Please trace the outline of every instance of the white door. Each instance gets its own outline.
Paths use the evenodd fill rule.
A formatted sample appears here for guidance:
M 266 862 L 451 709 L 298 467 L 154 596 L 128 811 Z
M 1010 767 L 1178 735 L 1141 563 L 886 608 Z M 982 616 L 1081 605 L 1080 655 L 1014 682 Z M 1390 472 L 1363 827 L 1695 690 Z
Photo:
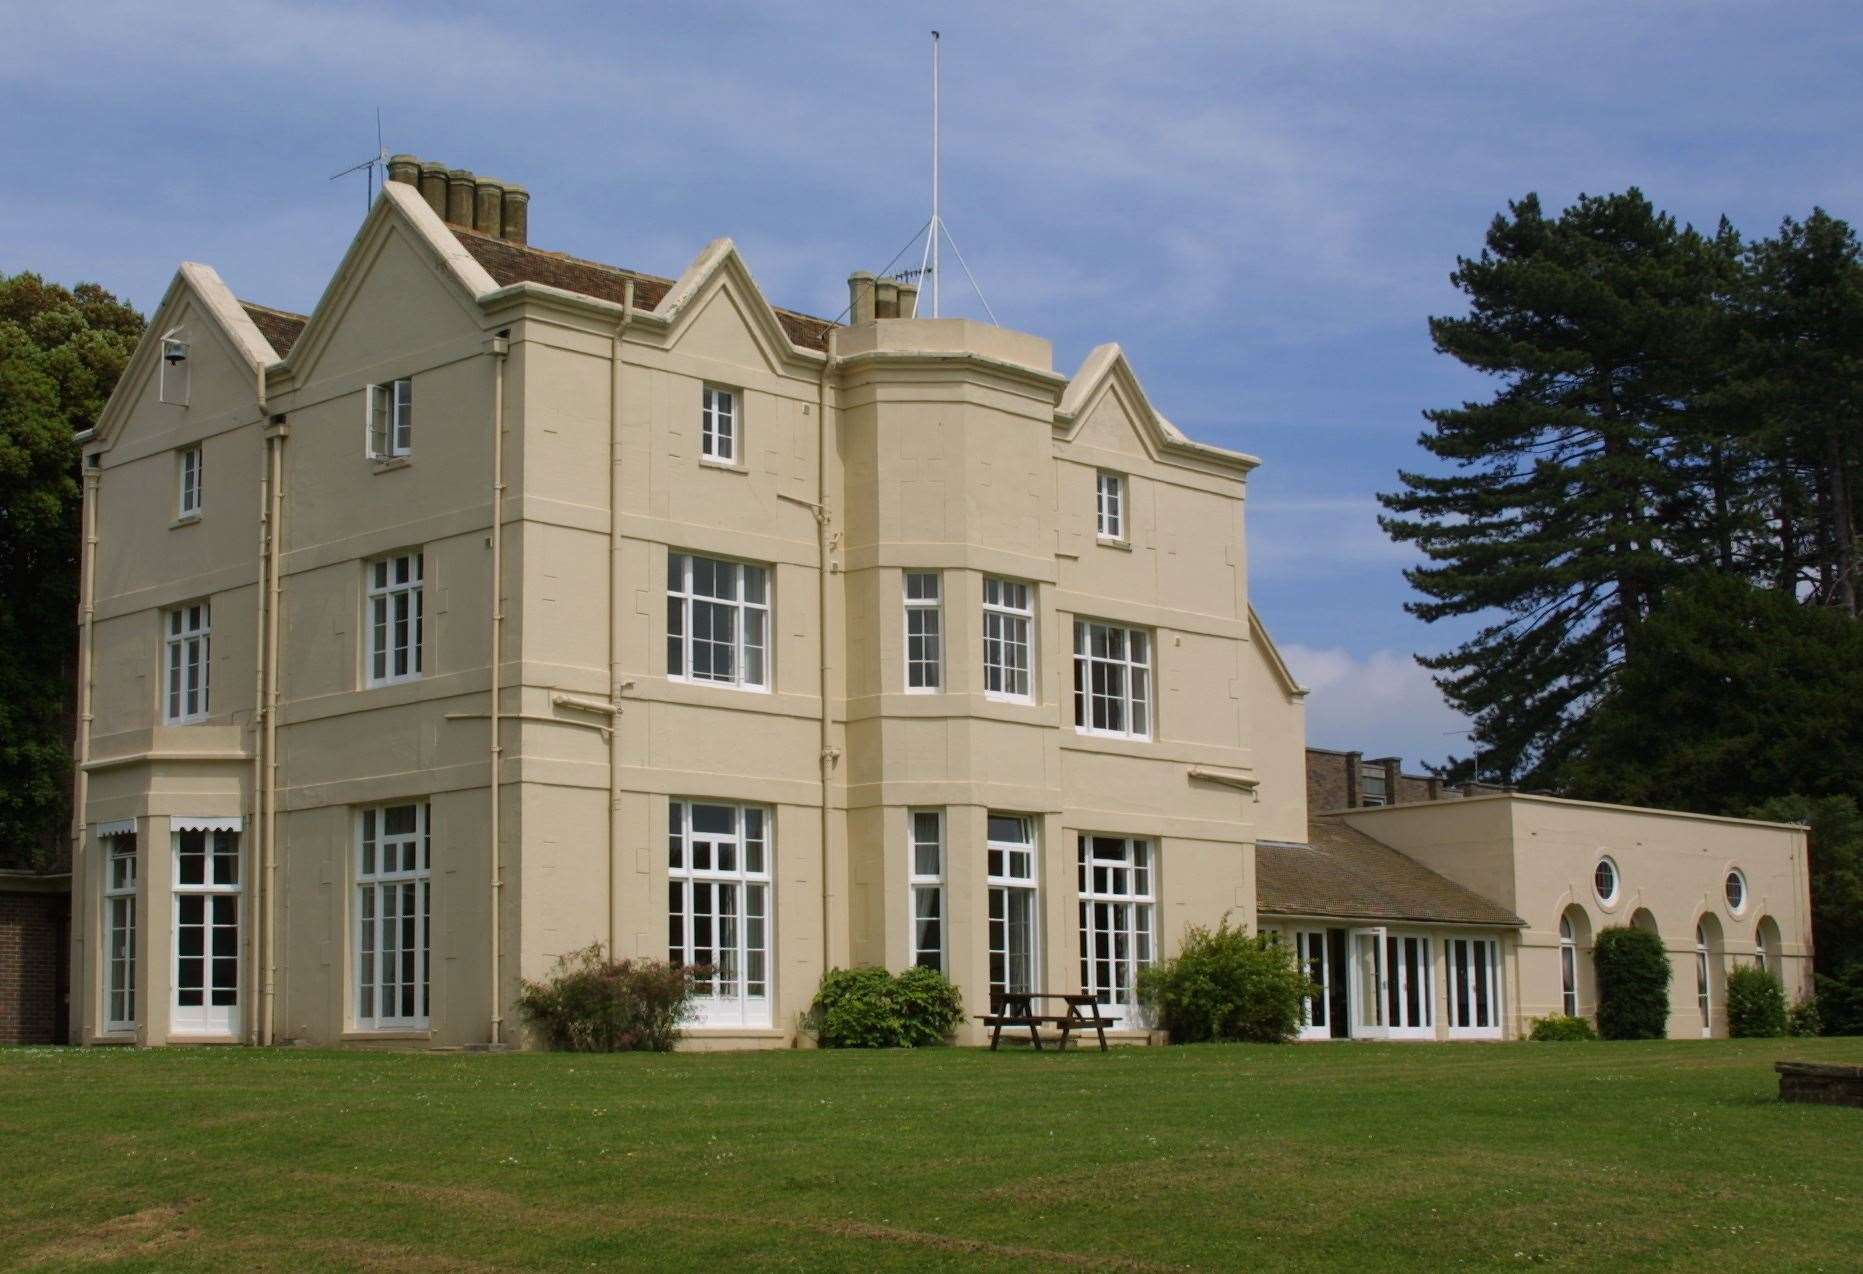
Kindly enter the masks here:
M 1385 960 L 1386 932 L 1383 928 L 1350 930 L 1348 947 L 1350 1014 L 1350 1033 L 1353 1038 L 1385 1038 L 1389 1032 L 1386 1011 L 1389 975 Z
M 174 833 L 175 860 L 171 1029 L 175 1034 L 238 1035 L 240 1027 L 240 919 L 241 903 L 239 834 L 235 831 L 189 829 Z

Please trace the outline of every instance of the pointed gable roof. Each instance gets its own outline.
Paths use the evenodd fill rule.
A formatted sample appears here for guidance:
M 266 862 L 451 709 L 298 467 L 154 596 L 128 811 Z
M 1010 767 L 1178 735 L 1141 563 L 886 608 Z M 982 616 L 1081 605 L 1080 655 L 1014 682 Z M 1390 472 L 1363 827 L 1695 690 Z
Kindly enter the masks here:
M 1064 428 L 1070 439 L 1106 393 L 1119 393 L 1133 410 L 1145 432 L 1145 442 L 1157 453 L 1202 461 L 1245 473 L 1259 466 L 1260 460 L 1252 455 L 1192 440 L 1154 407 L 1119 344 L 1109 341 L 1091 351 L 1067 386 L 1055 413 L 1056 428 Z

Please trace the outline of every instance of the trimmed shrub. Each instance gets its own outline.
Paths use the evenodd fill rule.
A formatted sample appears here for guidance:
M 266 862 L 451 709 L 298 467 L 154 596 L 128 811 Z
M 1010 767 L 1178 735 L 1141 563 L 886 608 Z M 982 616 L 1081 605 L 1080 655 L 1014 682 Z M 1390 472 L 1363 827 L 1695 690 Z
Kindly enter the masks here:
M 822 1047 L 839 1048 L 918 1047 L 943 1043 L 964 1015 L 960 992 L 941 972 L 918 967 L 909 968 L 895 977 L 876 965 L 830 970 L 824 978 L 804 1023 Z
M 679 1026 L 692 1014 L 693 978 L 699 971 L 649 959 L 607 960 L 601 943 L 559 958 L 550 976 L 540 981 L 524 980 L 516 1005 L 554 1049 L 582 1052 L 671 1051 L 680 1035 Z
M 1590 1041 L 1599 1038 L 1590 1021 L 1582 1017 L 1575 1017 L 1562 1014 L 1554 1014 L 1534 1020 L 1529 1038 L 1534 1041 Z
M 1823 1033 L 1818 1003 L 1815 996 L 1806 995 L 1793 1004 L 1787 1013 L 1787 1034 L 1794 1037 L 1814 1037 Z
M 1740 966 L 1731 970 L 1726 979 L 1727 1010 L 1730 1036 L 1737 1038 L 1759 1038 L 1784 1036 L 1787 1032 L 1787 1008 L 1783 985 L 1777 976 L 1757 966 Z
M 915 966 L 903 971 L 893 979 L 895 995 L 901 1018 L 901 1043 L 912 1048 L 943 1044 L 952 1034 L 963 1017 L 962 995 L 953 983 L 941 973 L 932 969 Z
M 1595 939 L 1593 957 L 1599 1000 L 1597 1023 L 1601 1037 L 1613 1040 L 1666 1038 L 1669 1013 L 1669 985 L 1672 971 L 1667 953 L 1658 934 L 1632 927 L 1614 926 L 1601 929 Z
M 1196 925 L 1187 930 L 1179 955 L 1142 970 L 1137 981 L 1137 995 L 1153 1023 L 1167 1030 L 1173 1043 L 1213 1041 L 1284 1042 L 1299 1030 L 1303 999 L 1319 992 L 1303 972 L 1292 948 L 1232 927 L 1226 916 L 1215 931 Z

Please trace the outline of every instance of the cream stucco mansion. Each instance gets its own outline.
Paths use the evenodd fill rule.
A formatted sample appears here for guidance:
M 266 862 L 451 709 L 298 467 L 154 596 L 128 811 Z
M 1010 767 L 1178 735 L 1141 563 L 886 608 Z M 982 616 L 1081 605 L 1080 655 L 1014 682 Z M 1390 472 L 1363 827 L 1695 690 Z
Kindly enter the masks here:
M 917 318 L 910 286 L 856 274 L 845 326 L 771 307 L 726 239 L 671 281 L 531 248 L 525 190 L 397 156 L 389 182 L 310 317 L 240 302 L 209 267 L 183 265 L 85 450 L 85 529 L 73 903 L 73 1030 L 84 1042 L 524 1043 L 514 992 L 564 952 L 589 945 L 709 967 L 690 1046 L 791 1046 L 824 968 L 861 962 L 941 967 L 979 1009 L 993 986 L 1093 991 L 1137 1038 L 1133 972 L 1221 917 L 1286 933 L 1328 991 L 1309 1008 L 1309 1037 L 1505 1038 L 1544 1012 L 1587 1009 L 1585 946 L 1603 923 L 1657 926 L 1677 959 L 1675 1034 L 1718 1030 L 1717 979 L 1733 960 L 1770 961 L 1797 991 L 1810 975 L 1803 829 L 1513 796 L 1309 808 L 1302 694 L 1249 605 L 1244 509 L 1253 457 L 1190 440 L 1155 409 L 1116 344 L 1060 375 L 1044 339 L 964 320 Z

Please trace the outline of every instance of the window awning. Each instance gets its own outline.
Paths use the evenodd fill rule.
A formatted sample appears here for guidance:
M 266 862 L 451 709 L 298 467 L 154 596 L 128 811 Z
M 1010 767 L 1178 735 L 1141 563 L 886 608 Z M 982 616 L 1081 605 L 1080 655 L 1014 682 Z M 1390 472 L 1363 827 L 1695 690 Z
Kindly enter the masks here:
M 229 831 L 238 832 L 243 830 L 243 820 L 240 816 L 224 817 L 170 816 L 170 830 L 177 831 Z
M 124 819 L 96 824 L 94 828 L 95 835 L 100 838 L 122 835 L 133 835 L 136 831 L 136 821 L 132 819 Z

